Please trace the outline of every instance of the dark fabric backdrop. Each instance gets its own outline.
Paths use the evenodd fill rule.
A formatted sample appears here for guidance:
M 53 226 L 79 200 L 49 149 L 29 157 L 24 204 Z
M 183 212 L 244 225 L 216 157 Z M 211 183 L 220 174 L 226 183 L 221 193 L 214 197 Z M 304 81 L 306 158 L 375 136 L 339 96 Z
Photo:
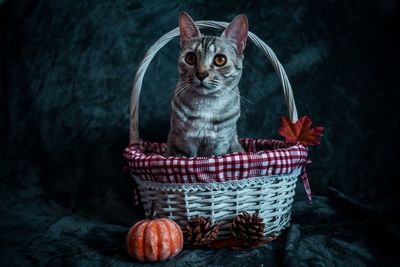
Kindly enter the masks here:
M 32 1 L 10 0 L 0 2 L 0 68 L 0 175 L 1 179 L 0 260 L 3 266 L 56 265 L 96 265 L 125 266 L 132 262 L 123 248 L 125 235 L 130 225 L 143 217 L 142 211 L 132 205 L 132 182 L 122 170 L 124 163 L 122 152 L 128 141 L 128 119 L 129 97 L 135 71 L 146 50 L 164 33 L 177 26 L 179 11 L 186 11 L 196 20 L 208 19 L 228 21 L 242 12 L 248 16 L 251 30 L 271 46 L 284 66 L 292 84 L 299 114 L 310 116 L 315 124 L 327 127 L 321 145 L 310 149 L 310 158 L 314 162 L 307 168 L 316 202 L 308 205 L 300 183 L 294 207 L 293 225 L 278 241 L 247 253 L 234 253 L 227 251 L 186 250 L 178 257 L 164 264 L 183 266 L 262 266 L 373 266 L 396 265 L 395 245 L 399 243 L 398 221 L 393 217 L 398 211 L 397 165 L 399 161 L 398 122 L 395 109 L 399 98 L 398 75 L 400 55 L 398 47 L 398 5 L 396 1 L 346 1 L 342 0 L 316 1 L 143 1 L 132 0 L 98 1 Z M 254 46 L 249 44 L 245 51 L 245 68 L 240 88 L 244 101 L 243 114 L 239 122 L 239 136 L 255 138 L 279 138 L 280 116 L 286 114 L 282 90 L 270 64 Z M 144 140 L 165 141 L 169 126 L 170 105 L 169 98 L 177 80 L 178 40 L 166 46 L 152 63 L 146 75 L 140 101 L 140 134 Z

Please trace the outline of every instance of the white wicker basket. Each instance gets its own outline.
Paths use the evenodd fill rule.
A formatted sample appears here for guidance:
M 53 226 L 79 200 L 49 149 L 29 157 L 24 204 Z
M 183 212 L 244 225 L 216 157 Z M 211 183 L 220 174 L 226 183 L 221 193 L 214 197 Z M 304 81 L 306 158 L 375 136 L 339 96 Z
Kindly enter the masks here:
M 169 184 L 143 180 L 136 176 L 134 178 L 138 186 L 146 214 L 148 217 L 152 202 L 156 201 L 156 210 L 159 215 L 169 217 L 182 226 L 187 220 L 199 215 L 209 217 L 215 222 L 220 222 L 220 237 L 228 234 L 232 219 L 238 214 L 246 211 L 251 213 L 256 211 L 263 218 L 266 225 L 264 234 L 269 236 L 274 235 L 279 235 L 284 228 L 288 227 L 290 222 L 291 206 L 295 192 L 296 182 L 301 173 L 301 168 L 297 168 L 291 173 L 283 175 L 262 176 L 244 180 L 224 182 L 180 184 L 174 183 Z M 164 35 L 150 47 L 140 65 L 136 74 L 131 96 L 130 117 L 130 144 L 139 143 L 138 122 L 138 107 L 141 88 L 144 75 L 149 64 L 158 51 L 172 39 L 180 34 L 178 27 Z M 298 119 L 297 112 L 290 83 L 282 66 L 271 49 L 253 33 L 249 32 L 248 37 L 266 56 L 273 66 L 279 78 L 283 88 L 290 119 L 294 124 Z M 200 28 L 209 27 L 219 29 L 225 29 L 229 24 L 225 22 L 209 21 L 199 21 L 194 23 Z

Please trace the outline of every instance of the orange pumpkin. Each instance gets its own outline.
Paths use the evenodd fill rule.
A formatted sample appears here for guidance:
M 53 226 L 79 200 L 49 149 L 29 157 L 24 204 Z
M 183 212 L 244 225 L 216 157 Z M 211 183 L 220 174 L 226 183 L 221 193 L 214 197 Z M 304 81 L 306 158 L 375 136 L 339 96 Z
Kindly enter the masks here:
M 149 219 L 140 221 L 131 227 L 127 235 L 127 249 L 129 254 L 134 258 L 142 262 L 149 261 L 151 262 L 164 260 L 176 256 L 182 249 L 184 241 L 182 231 L 178 224 L 172 220 L 167 218 L 159 218 L 157 219 Z

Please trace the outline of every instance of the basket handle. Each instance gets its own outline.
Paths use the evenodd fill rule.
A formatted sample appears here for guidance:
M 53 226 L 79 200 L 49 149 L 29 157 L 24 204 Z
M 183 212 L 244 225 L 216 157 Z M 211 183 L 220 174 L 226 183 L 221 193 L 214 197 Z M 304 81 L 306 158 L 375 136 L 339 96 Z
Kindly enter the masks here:
M 138 113 L 139 109 L 138 107 L 140 94 L 144 75 L 150 63 L 158 51 L 163 47 L 171 40 L 175 37 L 180 35 L 179 30 L 179 26 L 165 34 L 159 39 L 149 48 L 140 64 L 135 76 L 133 87 L 130 100 L 130 136 L 129 138 L 130 144 L 139 142 L 138 121 Z M 272 64 L 279 78 L 283 88 L 286 104 L 288 108 L 290 120 L 294 123 L 298 120 L 298 116 L 293 94 L 289 80 L 283 67 L 270 47 L 254 34 L 249 31 L 248 36 L 253 43 L 260 49 Z M 200 28 L 206 28 L 225 29 L 230 23 L 206 20 L 204 21 L 198 21 L 194 23 Z

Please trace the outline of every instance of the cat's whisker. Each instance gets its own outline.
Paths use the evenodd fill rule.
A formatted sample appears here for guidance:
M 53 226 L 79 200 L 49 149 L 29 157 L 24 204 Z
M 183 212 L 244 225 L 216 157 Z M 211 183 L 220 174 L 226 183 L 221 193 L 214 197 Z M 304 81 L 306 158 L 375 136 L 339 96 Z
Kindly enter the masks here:
M 183 96 L 185 92 L 190 85 L 190 83 L 189 83 L 185 82 L 187 83 L 183 83 L 180 85 L 184 84 L 184 85 L 179 87 L 177 90 L 176 96 L 177 98 L 178 103 L 180 103 Z
M 155 108 L 156 110 L 164 103 L 171 99 L 175 93 L 175 88 L 171 88 L 171 90 L 169 90 L 166 92 L 164 92 L 160 98 L 156 98 L 159 100 L 155 103 L 156 108 Z
M 246 115 L 249 111 L 249 109 L 246 103 L 242 101 L 241 100 L 241 104 L 244 108 L 244 110 L 243 114 Z
M 184 81 L 182 82 L 180 82 L 177 86 L 176 93 L 178 93 L 186 87 L 189 83 L 190 82 Z
M 182 93 L 184 90 L 190 86 L 190 83 L 182 83 L 179 89 L 179 90 L 178 94 Z
M 255 103 L 252 101 L 240 95 L 240 98 L 244 101 L 250 104 L 254 105 Z
M 249 113 L 247 112 L 249 111 L 248 104 L 250 104 L 254 105 L 254 102 L 251 101 L 241 96 L 240 95 L 240 99 L 241 103 L 245 110 L 245 113 Z
M 172 88 L 163 94 L 161 98 L 163 99 L 157 104 L 162 104 L 163 102 L 168 100 L 170 99 L 176 94 L 180 91 L 180 88 L 190 83 L 186 81 L 180 82 L 179 80 L 178 83 L 178 87 L 176 88 Z
M 171 91 L 168 92 L 164 100 L 166 99 L 170 99 L 174 96 L 175 92 L 175 88 L 172 88 Z
M 232 91 L 235 95 L 239 96 L 241 105 L 244 107 L 244 113 L 248 113 L 249 109 L 247 105 L 248 103 L 253 104 L 255 103 L 245 98 L 238 93 L 234 91 Z

